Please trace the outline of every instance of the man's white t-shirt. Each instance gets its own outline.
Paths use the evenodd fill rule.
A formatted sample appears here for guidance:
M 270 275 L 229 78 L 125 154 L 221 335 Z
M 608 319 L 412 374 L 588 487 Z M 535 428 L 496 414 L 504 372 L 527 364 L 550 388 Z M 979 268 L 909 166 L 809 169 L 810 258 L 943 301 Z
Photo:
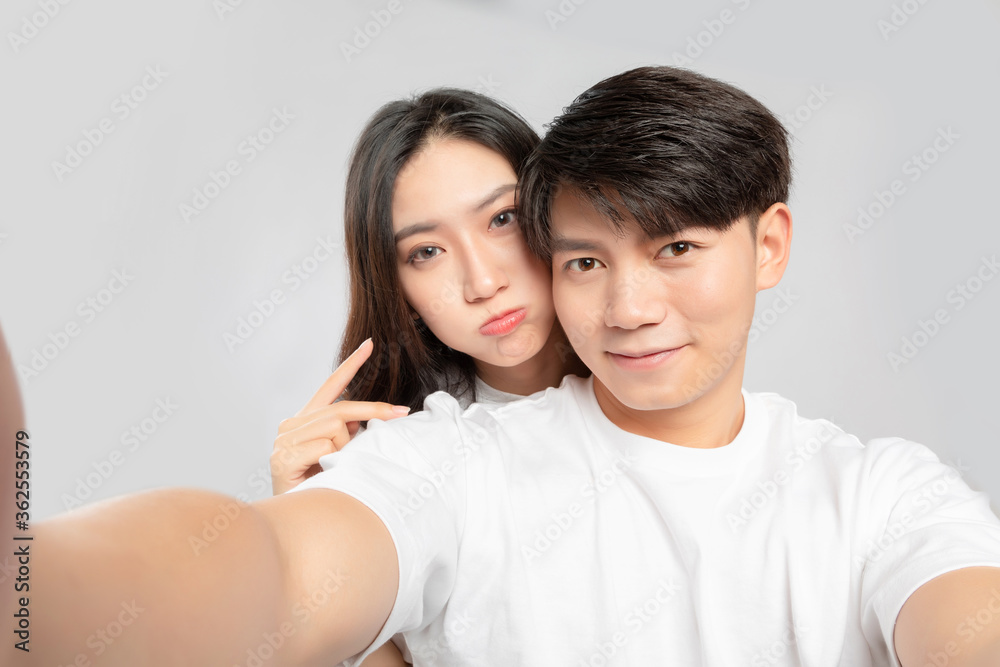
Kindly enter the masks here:
M 372 509 L 388 527 L 399 558 L 399 587 L 393 609 L 373 648 L 402 632 L 415 665 L 643 665 L 778 665 L 841 666 L 898 665 L 891 647 L 895 618 L 913 590 L 942 573 L 969 566 L 1000 566 L 1000 525 L 984 494 L 973 491 L 926 447 L 894 437 L 863 444 L 828 421 L 800 418 L 793 403 L 773 393 L 744 393 L 745 421 L 733 443 L 714 449 L 687 448 L 628 433 L 607 420 L 594 397 L 592 378 L 565 377 L 562 385 L 504 405 L 473 405 L 464 411 L 454 398 L 439 392 L 427 397 L 424 411 L 403 419 L 370 423 L 369 430 L 341 451 L 322 458 L 325 470 L 294 489 L 331 488 L 350 494 Z M 372 647 L 346 664 L 359 664 Z
M 473 401 L 472 392 L 466 392 L 455 396 L 456 401 L 463 410 L 468 408 L 474 402 L 480 403 L 484 405 L 500 405 L 524 398 L 524 396 L 503 391 L 492 387 L 476 376 L 474 385 L 475 389 L 475 402 Z M 392 642 L 397 646 L 406 662 L 413 664 L 414 660 L 406 643 L 405 637 L 401 632 L 391 638 Z M 341 663 L 350 666 L 351 662 Z

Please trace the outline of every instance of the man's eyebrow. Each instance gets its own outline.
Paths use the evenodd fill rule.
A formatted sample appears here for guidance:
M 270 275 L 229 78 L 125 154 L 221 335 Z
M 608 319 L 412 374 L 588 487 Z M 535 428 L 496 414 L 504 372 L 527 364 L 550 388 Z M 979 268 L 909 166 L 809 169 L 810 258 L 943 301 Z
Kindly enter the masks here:
M 516 189 L 516 183 L 509 183 L 498 187 L 490 193 L 471 210 L 474 212 L 479 212 L 494 202 L 500 197 L 505 194 Z
M 394 236 L 394 242 L 397 243 L 411 236 L 422 233 L 433 231 L 438 227 L 437 223 L 422 222 L 410 225 L 396 232 Z
M 563 252 L 575 252 L 579 251 L 598 252 L 605 250 L 601 244 L 591 241 L 560 236 L 556 236 L 551 239 L 550 246 L 550 250 L 552 254 Z

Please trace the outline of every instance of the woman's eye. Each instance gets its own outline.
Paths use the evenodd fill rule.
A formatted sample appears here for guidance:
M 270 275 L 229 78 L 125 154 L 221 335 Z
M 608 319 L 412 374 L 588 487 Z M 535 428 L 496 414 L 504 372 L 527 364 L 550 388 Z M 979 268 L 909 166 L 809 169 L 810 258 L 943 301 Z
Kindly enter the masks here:
M 692 247 L 691 243 L 682 241 L 669 244 L 663 250 L 669 255 L 675 257 L 682 255 L 688 252 Z
M 410 263 L 426 261 L 435 257 L 441 249 L 434 246 L 428 246 L 424 247 L 418 248 L 411 253 L 407 259 L 407 263 Z
M 516 214 L 514 209 L 508 209 L 501 212 L 494 217 L 491 221 L 491 227 L 498 227 L 500 228 L 508 226 L 516 222 Z
M 593 258 L 579 258 L 577 259 L 571 260 L 564 266 L 571 271 L 584 272 L 590 271 L 602 265 L 600 261 Z

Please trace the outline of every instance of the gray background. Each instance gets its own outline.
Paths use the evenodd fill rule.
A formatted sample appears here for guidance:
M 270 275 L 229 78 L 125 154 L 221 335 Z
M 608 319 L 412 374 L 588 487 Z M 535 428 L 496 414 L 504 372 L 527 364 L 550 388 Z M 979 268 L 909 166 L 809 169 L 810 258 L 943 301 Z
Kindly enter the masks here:
M 33 516 L 42 519 L 76 503 L 162 485 L 202 486 L 253 499 L 269 495 L 267 461 L 280 420 L 294 414 L 330 372 L 345 319 L 346 271 L 341 253 L 317 265 L 297 289 L 282 277 L 312 254 L 319 236 L 341 242 L 343 183 L 348 151 L 367 117 L 384 101 L 443 84 L 493 93 L 519 110 L 539 129 L 587 86 L 632 66 L 686 62 L 699 71 L 738 84 L 783 117 L 794 115 L 793 255 L 783 286 L 792 304 L 777 315 L 775 289 L 761 294 L 745 387 L 785 394 L 808 416 L 826 416 L 863 439 L 896 434 L 924 443 L 961 469 L 968 483 L 1000 499 L 997 440 L 1000 357 L 996 349 L 1000 280 L 987 281 L 960 310 L 952 292 L 1000 250 L 996 219 L 1000 2 L 996 0 L 896 1 L 898 29 L 888 33 L 895 3 L 884 0 L 816 4 L 781 0 L 719 0 L 701 3 L 592 0 L 582 2 L 401 0 L 398 14 L 387 14 L 388 1 L 337 3 L 245 0 L 225 12 L 214 2 L 42 1 L 60 10 L 25 43 L 11 43 L 41 9 L 38 1 L 7 0 L 0 18 L 3 139 L 0 209 L 0 315 L 16 364 L 28 368 L 49 343 L 47 367 L 21 380 L 33 441 Z M 243 170 L 196 216 L 185 222 L 178 209 L 234 158 Z M 231 349 L 223 338 L 276 288 L 285 298 L 245 342 Z M 52 166 L 107 118 L 115 128 L 61 182 Z M 266 126 L 276 107 L 295 117 L 251 163 L 239 150 L 242 140 Z M 940 308 L 948 318 L 911 360 L 894 368 L 889 359 Z M 897 179 L 906 189 L 868 229 L 850 239 L 849 227 Z M 906 163 L 949 128 L 958 137 L 915 182 Z M 124 119 L 115 100 L 141 83 L 147 66 L 168 74 Z M 117 269 L 134 277 L 92 320 L 77 305 L 100 295 Z M 161 425 L 149 420 L 159 398 L 179 406 Z M 342 51 L 367 26 L 376 36 L 349 58 Z M 150 432 L 132 452 L 122 433 L 144 424 Z M 59 350 L 59 333 L 75 323 L 80 331 Z

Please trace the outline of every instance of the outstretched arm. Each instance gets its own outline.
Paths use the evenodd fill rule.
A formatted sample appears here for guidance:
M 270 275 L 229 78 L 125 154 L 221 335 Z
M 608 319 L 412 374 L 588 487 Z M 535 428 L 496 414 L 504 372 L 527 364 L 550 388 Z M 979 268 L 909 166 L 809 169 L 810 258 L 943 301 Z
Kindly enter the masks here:
M 0 534 L 4 537 L 3 559 L 10 559 L 6 547 L 14 531 L 15 509 L 16 451 L 17 433 L 26 428 L 22 403 L 11 357 L 1 327 L 0 329 L 0 437 L 2 441 L 0 452 L 4 458 L 0 467 Z M 0 596 L 0 610 L 4 610 L 2 602 L 11 591 L 4 591 Z M 0 559 L 0 565 L 10 562 Z
M 915 591 L 906 602 L 899 613 L 894 632 L 895 649 L 902 667 L 918 667 L 925 664 L 946 665 L 953 667 L 994 667 L 1000 664 L 1000 567 L 971 567 L 949 572 L 928 582 Z
M 25 477 L 30 473 L 17 470 L 18 433 L 26 428 L 25 418 L 20 394 L 11 357 L 1 327 L 0 330 L 0 457 L 0 537 L 3 541 L 0 550 L 0 618 L 5 619 L 0 629 L 0 634 L 5 635 L 4 645 L 0 645 L 0 657 L 4 656 L 7 646 L 11 643 L 14 607 L 18 595 L 13 581 L 18 564 L 12 548 L 16 514 L 15 496 L 17 475 Z
M 32 636 L 30 654 L 11 649 L 3 664 L 24 665 L 72 664 L 81 653 L 92 664 L 112 665 L 253 664 L 251 657 L 281 665 L 331 665 L 361 651 L 374 640 L 391 611 L 398 583 L 397 555 L 387 530 L 374 513 L 350 496 L 332 490 L 309 490 L 244 505 L 226 496 L 205 491 L 165 489 L 113 499 L 38 524 L 32 548 L 31 601 Z
M 0 330 L 0 427 L 6 452 L 0 482 L 4 554 L 15 548 L 26 550 L 15 565 L 26 564 L 25 587 L 15 591 L 13 577 L 5 577 L 0 597 L 2 665 L 128 665 L 253 664 L 257 661 L 285 665 L 332 665 L 363 650 L 374 640 L 391 611 L 398 583 L 397 555 L 387 529 L 374 513 L 350 496 L 331 490 L 310 490 L 245 505 L 232 498 L 207 491 L 164 489 L 108 500 L 31 526 L 34 539 L 11 546 L 13 522 L 14 436 L 24 425 L 23 409 L 10 356 Z M 27 606 L 28 652 L 15 648 L 13 610 Z

